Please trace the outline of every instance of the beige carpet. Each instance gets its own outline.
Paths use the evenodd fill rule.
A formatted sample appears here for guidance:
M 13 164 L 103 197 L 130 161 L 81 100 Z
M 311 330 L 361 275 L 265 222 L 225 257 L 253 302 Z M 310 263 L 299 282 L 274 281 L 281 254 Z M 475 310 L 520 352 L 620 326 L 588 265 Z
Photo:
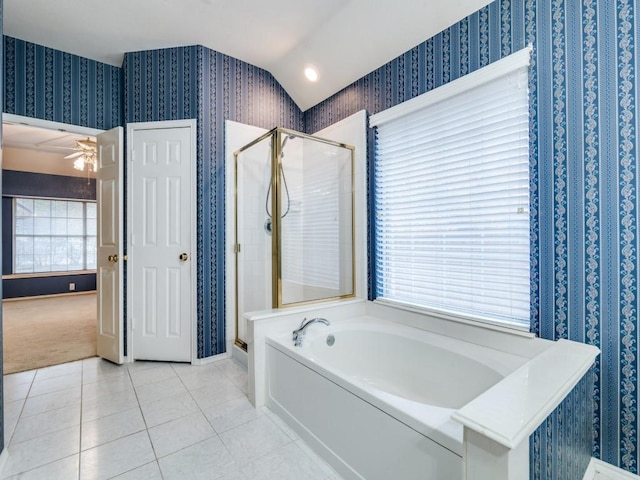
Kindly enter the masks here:
M 4 374 L 19 372 L 91 357 L 96 355 L 96 293 L 78 295 L 51 297 L 49 298 L 3 301 L 3 320 Z

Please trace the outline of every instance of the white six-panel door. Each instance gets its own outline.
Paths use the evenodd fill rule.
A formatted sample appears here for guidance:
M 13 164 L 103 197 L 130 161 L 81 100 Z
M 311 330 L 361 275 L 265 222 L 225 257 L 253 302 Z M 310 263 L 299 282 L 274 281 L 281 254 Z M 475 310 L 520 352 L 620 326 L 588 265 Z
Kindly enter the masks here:
M 132 359 L 171 361 L 192 361 L 192 326 L 195 307 L 193 299 L 194 285 L 195 254 L 192 245 L 195 234 L 193 211 L 195 196 L 193 177 L 195 166 L 194 143 L 194 126 L 162 128 L 159 121 L 154 127 L 129 126 L 128 140 L 130 144 L 129 167 L 129 221 L 128 280 L 128 304 L 132 338 Z
M 99 356 L 118 364 L 123 363 L 123 290 L 122 286 L 123 274 L 123 248 L 121 240 L 123 220 L 122 179 L 123 155 L 123 129 L 118 127 L 97 136 L 97 201 L 98 211 L 97 234 L 97 297 L 98 303 L 97 320 L 97 352 Z

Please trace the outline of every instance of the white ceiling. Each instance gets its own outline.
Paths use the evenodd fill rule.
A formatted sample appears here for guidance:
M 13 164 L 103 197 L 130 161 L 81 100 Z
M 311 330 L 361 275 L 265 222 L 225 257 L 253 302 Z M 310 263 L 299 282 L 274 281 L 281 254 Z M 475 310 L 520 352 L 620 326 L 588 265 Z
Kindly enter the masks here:
M 124 52 L 199 44 L 263 68 L 272 73 L 302 110 L 308 109 L 370 72 L 490 2 L 484 0 L 155 0 L 4 0 L 4 34 L 121 67 Z M 319 70 L 319 80 L 315 83 L 307 82 L 302 71 L 310 63 Z
M 2 129 L 3 158 L 2 169 L 71 176 L 86 176 L 86 174 L 73 168 L 74 159 L 63 158 L 75 152 L 76 140 L 84 140 L 88 138 L 95 140 L 93 136 L 82 135 L 54 129 L 48 129 L 12 123 L 4 123 Z
M 4 123 L 2 134 L 2 143 L 4 147 L 9 147 L 33 150 L 37 151 L 55 153 L 64 156 L 74 153 L 76 145 L 76 140 L 84 140 L 88 138 L 95 140 L 95 138 L 85 135 L 81 135 L 64 131 L 34 127 L 20 124 Z

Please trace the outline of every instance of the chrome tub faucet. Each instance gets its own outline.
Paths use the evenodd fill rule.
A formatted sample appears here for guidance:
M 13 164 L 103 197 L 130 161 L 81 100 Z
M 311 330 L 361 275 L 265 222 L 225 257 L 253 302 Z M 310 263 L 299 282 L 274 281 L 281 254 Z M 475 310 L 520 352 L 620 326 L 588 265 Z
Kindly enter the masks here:
M 304 318 L 300 325 L 300 327 L 292 332 L 294 346 L 298 347 L 302 346 L 302 342 L 305 334 L 306 328 L 312 324 L 317 323 L 321 323 L 328 326 L 330 325 L 330 322 L 324 318 L 315 318 L 308 320 Z

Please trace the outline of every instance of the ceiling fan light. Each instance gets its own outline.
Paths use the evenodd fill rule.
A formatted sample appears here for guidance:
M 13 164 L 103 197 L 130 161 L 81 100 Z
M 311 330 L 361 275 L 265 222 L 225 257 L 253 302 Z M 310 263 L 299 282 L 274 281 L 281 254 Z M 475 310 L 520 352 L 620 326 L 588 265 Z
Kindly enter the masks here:
M 79 156 L 74 162 L 73 165 L 74 169 L 82 171 L 85 167 L 85 160 L 83 156 Z
M 304 73 L 307 79 L 312 82 L 316 82 L 318 79 L 318 72 L 317 70 L 314 66 L 310 65 L 305 68 Z

